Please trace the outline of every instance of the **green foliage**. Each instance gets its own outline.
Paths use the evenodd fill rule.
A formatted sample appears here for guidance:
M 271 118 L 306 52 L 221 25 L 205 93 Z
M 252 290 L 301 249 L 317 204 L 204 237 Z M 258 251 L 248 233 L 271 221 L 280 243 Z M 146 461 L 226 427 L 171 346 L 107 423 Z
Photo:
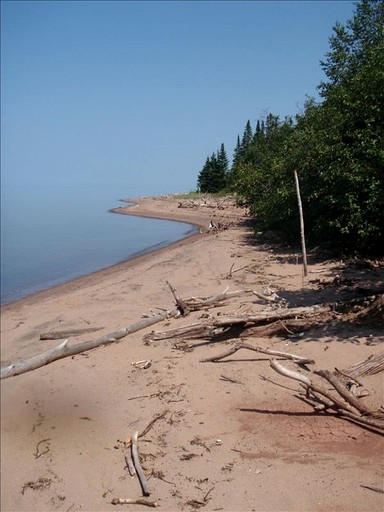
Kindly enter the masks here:
M 287 239 L 298 238 L 299 225 L 293 171 L 298 170 L 302 197 L 307 239 L 313 243 L 330 242 L 344 251 L 365 254 L 384 254 L 384 4 L 383 0 L 362 0 L 357 4 L 353 18 L 344 25 L 336 24 L 329 41 L 330 49 L 321 65 L 327 79 L 320 83 L 321 103 L 308 98 L 303 112 L 293 120 L 289 118 L 282 120 L 272 114 L 257 122 L 254 133 L 248 120 L 241 139 L 238 135 L 231 169 L 224 172 L 226 179 L 220 183 L 239 194 L 243 204 L 247 205 L 263 229 L 278 229 Z
M 224 145 L 225 144 L 221 144 L 220 150 L 208 157 L 202 169 L 199 174 L 197 183 L 198 187 L 198 190 L 204 193 L 217 193 L 225 189 L 227 181 L 228 165 L 228 160 Z

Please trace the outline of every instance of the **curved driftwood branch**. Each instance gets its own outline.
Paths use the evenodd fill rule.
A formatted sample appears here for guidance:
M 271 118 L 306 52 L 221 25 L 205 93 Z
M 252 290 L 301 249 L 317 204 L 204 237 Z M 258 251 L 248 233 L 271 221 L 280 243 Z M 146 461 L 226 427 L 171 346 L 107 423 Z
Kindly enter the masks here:
M 140 462 L 137 445 L 138 431 L 135 431 L 132 437 L 131 452 L 132 450 L 132 457 L 135 468 L 141 485 L 144 496 L 149 496 L 150 494 L 147 480 L 142 468 Z
M 299 382 L 304 384 L 306 386 L 312 386 L 312 384 L 311 380 L 307 377 L 296 372 L 288 369 L 283 366 L 275 360 L 272 359 L 270 362 L 270 366 L 276 371 L 280 374 L 284 376 L 295 380 Z
M 238 344 L 221 354 L 202 359 L 201 358 L 200 362 L 216 362 L 229 356 L 235 353 L 241 349 L 245 349 L 277 357 L 281 357 L 285 359 L 289 359 L 298 364 L 313 364 L 316 362 L 312 359 L 306 358 L 288 353 L 264 348 L 252 345 L 248 343 L 238 343 Z
M 55 347 L 29 358 L 10 365 L 6 367 L 1 368 L 0 375 L 0 380 L 31 371 L 60 359 L 91 350 L 100 346 L 110 344 L 118 341 L 128 335 L 150 326 L 171 317 L 179 316 L 179 311 L 176 307 L 175 309 L 143 319 L 126 327 L 117 330 L 101 337 L 95 340 L 88 341 L 73 345 L 68 345 L 68 340 Z

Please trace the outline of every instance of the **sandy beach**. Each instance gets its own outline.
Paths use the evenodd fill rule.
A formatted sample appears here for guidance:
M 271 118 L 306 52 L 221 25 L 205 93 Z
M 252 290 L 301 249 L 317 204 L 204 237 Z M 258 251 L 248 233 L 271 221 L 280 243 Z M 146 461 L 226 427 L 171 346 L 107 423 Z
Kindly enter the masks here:
M 383 511 L 383 436 L 374 429 L 366 428 L 331 414 L 318 413 L 300 398 L 301 385 L 278 374 L 269 365 L 269 356 L 241 350 L 219 363 L 201 363 L 201 359 L 222 353 L 238 339 L 147 340 L 148 333 L 179 327 L 232 313 L 255 313 L 274 308 L 248 292 L 209 310 L 192 312 L 186 317 L 170 318 L 132 334 L 115 343 L 54 362 L 33 371 L 1 381 L 1 511 L 74 511 L 146 510 L 145 504 L 112 505 L 113 498 L 143 499 L 140 483 L 126 468 L 127 438 L 137 431 L 142 432 L 154 418 L 163 415 L 138 442 L 141 461 L 149 483 L 151 501 L 164 511 L 198 510 L 214 511 Z M 277 248 L 267 241 L 255 239 L 246 211 L 225 199 L 212 205 L 167 196 L 135 199 L 135 206 L 122 206 L 116 213 L 182 221 L 198 226 L 197 233 L 172 245 L 1 307 L 1 355 L 2 367 L 33 356 L 59 344 L 62 340 L 40 340 L 41 333 L 87 329 L 99 329 L 69 338 L 69 345 L 93 339 L 134 323 L 146 316 L 176 307 L 167 280 L 183 298 L 212 296 L 225 290 L 274 291 L 291 307 L 308 306 L 347 297 L 349 288 L 337 286 L 341 276 L 363 286 L 383 284 L 383 266 L 350 274 L 341 260 L 309 257 L 309 274 L 304 279 L 298 250 Z M 334 321 L 296 338 L 284 336 L 244 337 L 251 344 L 315 359 L 315 369 L 347 368 L 383 351 L 384 329 L 370 325 L 356 325 Z M 384 403 L 382 373 L 365 378 L 361 384 L 370 394 L 364 399 L 372 408 Z M 211 221 L 220 229 L 208 230 Z

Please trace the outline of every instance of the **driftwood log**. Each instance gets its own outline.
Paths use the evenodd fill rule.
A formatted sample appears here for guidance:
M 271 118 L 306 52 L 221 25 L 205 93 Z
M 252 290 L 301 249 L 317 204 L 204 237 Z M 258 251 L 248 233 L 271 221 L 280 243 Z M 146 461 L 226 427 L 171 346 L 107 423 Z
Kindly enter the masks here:
M 171 310 L 149 316 L 127 326 L 112 332 L 94 340 L 87 341 L 72 345 L 68 345 L 68 340 L 64 340 L 61 344 L 38 354 L 32 357 L 9 365 L 1 368 L 0 373 L 0 379 L 3 379 L 22 374 L 36 369 L 58 360 L 69 357 L 106 345 L 116 342 L 131 334 L 160 322 L 169 318 L 180 316 L 180 309 L 177 303 L 177 307 Z M 199 299 L 194 297 L 183 301 L 190 310 L 198 310 L 225 300 L 233 296 L 241 295 L 245 292 L 241 290 L 227 294 L 227 289 L 219 294 Z
M 100 346 L 107 345 L 118 341 L 128 335 L 153 325 L 168 318 L 178 316 L 180 311 L 176 308 L 173 310 L 146 318 L 94 340 L 84 342 L 73 345 L 68 345 L 68 340 L 66 340 L 59 345 L 30 358 L 1 368 L 0 379 L 3 379 L 22 374 L 33 370 L 53 362 L 57 360 L 71 356 L 91 350 Z

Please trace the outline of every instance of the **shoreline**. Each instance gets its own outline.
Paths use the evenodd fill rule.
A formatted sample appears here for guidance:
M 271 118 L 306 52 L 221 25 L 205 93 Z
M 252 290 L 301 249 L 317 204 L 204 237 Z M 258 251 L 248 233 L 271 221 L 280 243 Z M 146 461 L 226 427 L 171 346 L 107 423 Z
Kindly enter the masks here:
M 96 280 L 127 270 L 127 266 L 133 266 L 151 257 L 151 255 L 161 253 L 172 247 L 178 247 L 191 242 L 196 238 L 206 235 L 207 233 L 201 232 L 201 228 L 206 227 L 206 220 L 202 218 L 177 216 L 175 213 L 163 214 L 159 212 L 158 217 L 155 211 L 148 211 L 144 209 L 141 211 L 132 210 L 136 207 L 140 208 L 145 200 L 156 200 L 156 196 L 149 198 L 141 198 L 125 199 L 121 201 L 133 203 L 130 205 L 114 208 L 109 210 L 110 213 L 122 215 L 129 215 L 138 217 L 149 218 L 156 220 L 165 220 L 171 222 L 177 222 L 189 225 L 195 228 L 195 232 L 186 235 L 182 238 L 158 248 L 149 247 L 121 261 L 98 270 L 75 277 L 61 283 L 52 285 L 28 294 L 24 297 L 1 304 L 1 309 L 10 308 L 17 305 L 26 306 L 35 300 L 46 299 L 54 295 L 64 293 L 68 293 L 81 287 L 90 285 Z
M 339 261 L 311 261 L 308 278 L 304 280 L 294 254 L 259 244 L 242 210 L 231 204 L 213 208 L 204 204 L 179 206 L 175 198 L 145 199 L 134 213 L 173 215 L 183 219 L 197 217 L 204 226 L 209 218 L 224 229 L 196 234 L 168 246 L 2 307 L 1 367 L 36 356 L 59 345 L 63 340 L 42 338 L 42 333 L 59 333 L 68 337 L 68 347 L 85 342 L 91 342 L 175 307 L 175 299 L 166 283 L 170 283 L 182 298 L 207 298 L 228 291 L 247 290 L 213 307 L 191 312 L 187 317 L 167 318 L 115 341 L 1 381 L 2 490 L 1 510 L 24 512 L 35 510 L 115 512 L 114 497 L 141 498 L 140 484 L 125 469 L 127 447 L 123 440 L 152 426 L 138 444 L 148 474 L 151 499 L 156 500 L 160 511 L 192 510 L 192 504 L 205 504 L 207 510 L 246 511 L 254 509 L 289 512 L 335 510 L 354 512 L 381 511 L 383 495 L 363 489 L 363 485 L 381 486 L 383 437 L 333 414 L 317 413 L 298 396 L 298 384 L 288 382 L 272 370 L 265 356 L 242 351 L 216 363 L 203 362 L 248 339 L 250 344 L 313 359 L 316 369 L 347 368 L 383 351 L 384 338 L 382 328 L 365 327 L 334 319 L 331 323 L 305 331 L 297 338 L 247 333 L 245 339 L 237 329 L 212 339 L 208 336 L 180 338 L 155 334 L 191 326 L 224 315 L 276 312 L 276 305 L 263 302 L 252 291 L 273 290 L 291 306 L 333 302 L 342 298 L 334 277 L 341 272 Z M 384 401 L 381 374 L 375 374 L 362 381 L 368 392 L 365 402 L 373 411 Z M 363 269 L 361 277 L 366 287 L 376 282 L 378 269 Z

